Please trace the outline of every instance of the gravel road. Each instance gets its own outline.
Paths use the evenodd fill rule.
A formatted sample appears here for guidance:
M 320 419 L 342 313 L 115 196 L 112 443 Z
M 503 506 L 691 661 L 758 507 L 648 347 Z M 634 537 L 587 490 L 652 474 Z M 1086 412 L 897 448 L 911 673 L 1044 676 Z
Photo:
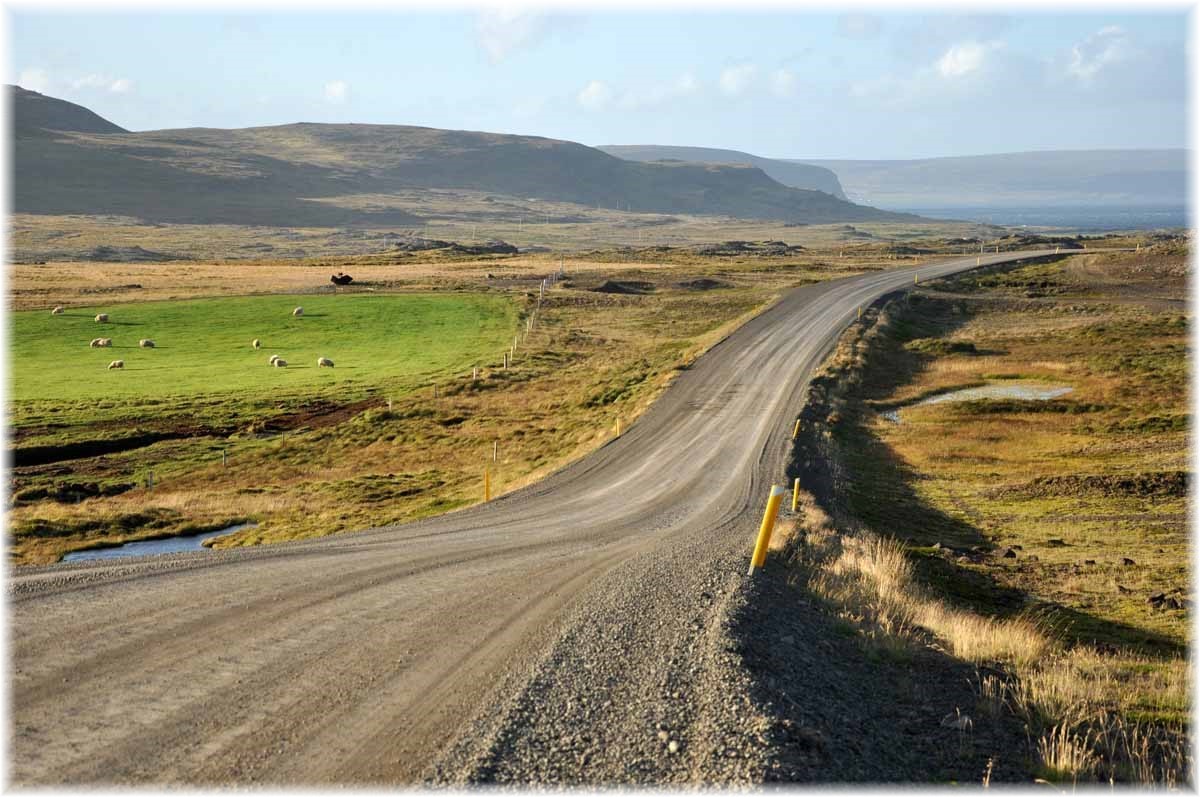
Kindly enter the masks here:
M 10 777 L 15 784 L 384 784 L 501 782 L 737 784 L 791 777 L 840 781 L 845 770 L 828 769 L 828 730 L 784 727 L 763 708 L 741 635 L 757 592 L 743 574 L 768 485 L 783 478 L 792 427 L 810 373 L 862 304 L 913 282 L 913 268 L 875 273 L 795 289 L 699 359 L 624 436 L 537 484 L 474 508 L 411 524 L 276 546 L 20 569 L 9 580 L 12 661 Z M 813 662 L 824 634 L 809 624 L 788 637 L 797 661 Z M 975 266 L 976 257 L 915 268 L 924 278 Z M 779 758 L 780 733 L 814 756 Z M 1050 253 L 1026 252 L 982 256 L 991 265 Z M 814 718 L 836 697 L 826 689 L 810 695 Z M 849 692 L 852 702 L 882 697 L 867 685 Z

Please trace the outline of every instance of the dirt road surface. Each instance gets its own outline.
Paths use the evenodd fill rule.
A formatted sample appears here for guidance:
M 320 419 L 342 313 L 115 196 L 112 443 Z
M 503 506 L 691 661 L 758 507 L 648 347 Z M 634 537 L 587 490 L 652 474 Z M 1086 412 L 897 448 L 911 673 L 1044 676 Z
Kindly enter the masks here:
M 862 304 L 913 283 L 913 269 L 874 273 L 795 289 L 702 357 L 621 437 L 544 481 L 484 505 L 408 525 L 277 546 L 21 569 L 10 577 L 12 679 L 10 777 L 15 784 L 385 784 L 498 782 L 623 783 L 748 783 L 762 780 L 768 738 L 747 697 L 747 679 L 729 638 L 729 612 L 745 595 L 746 567 L 761 505 L 772 481 L 782 481 L 792 429 L 810 373 Z M 925 279 L 975 266 L 975 256 L 914 269 Z M 982 256 L 985 265 L 1050 254 L 1027 252 Z

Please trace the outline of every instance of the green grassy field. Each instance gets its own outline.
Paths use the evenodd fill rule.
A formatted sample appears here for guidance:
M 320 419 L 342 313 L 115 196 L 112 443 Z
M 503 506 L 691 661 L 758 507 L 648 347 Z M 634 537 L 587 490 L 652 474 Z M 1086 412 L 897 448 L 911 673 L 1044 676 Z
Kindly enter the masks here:
M 401 380 L 410 382 L 496 360 L 512 341 L 519 309 L 511 299 L 478 295 L 358 295 L 237 297 L 76 308 L 56 317 L 45 312 L 12 313 L 11 344 L 13 423 L 17 428 L 51 420 L 70 422 L 72 416 L 121 418 L 123 409 L 137 409 L 143 416 L 155 407 L 189 406 L 219 397 L 221 405 L 235 414 L 239 402 L 275 401 L 291 396 L 318 396 Z M 113 348 L 89 348 L 89 341 L 100 336 L 113 338 Z M 287 368 L 271 368 L 267 359 L 276 353 L 288 362 Z M 332 358 L 335 368 L 317 368 L 317 357 Z M 100 325 L 93 320 L 97 312 L 109 313 L 110 323 Z M 155 349 L 138 348 L 142 337 L 156 341 Z M 114 359 L 124 359 L 124 370 L 107 370 Z M 303 305 L 305 315 L 293 318 L 291 311 Z M 250 344 L 257 337 L 264 348 L 255 351 Z

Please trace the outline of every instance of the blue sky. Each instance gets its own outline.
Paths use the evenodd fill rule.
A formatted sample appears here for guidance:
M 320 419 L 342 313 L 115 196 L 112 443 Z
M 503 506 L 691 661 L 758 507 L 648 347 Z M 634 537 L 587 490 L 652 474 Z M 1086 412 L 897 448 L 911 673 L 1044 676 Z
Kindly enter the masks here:
M 1183 11 L 974 14 L 871 12 L 839 14 L 774 9 L 739 13 L 726 8 L 697 11 L 400 11 L 153 12 L 10 11 L 8 81 L 89 107 L 123 127 L 138 130 L 193 126 L 237 127 L 306 121 L 387 123 L 535 134 L 595 144 L 667 144 L 724 147 L 782 158 L 903 158 L 1045 149 L 1172 147 L 1187 145 L 1187 16 Z

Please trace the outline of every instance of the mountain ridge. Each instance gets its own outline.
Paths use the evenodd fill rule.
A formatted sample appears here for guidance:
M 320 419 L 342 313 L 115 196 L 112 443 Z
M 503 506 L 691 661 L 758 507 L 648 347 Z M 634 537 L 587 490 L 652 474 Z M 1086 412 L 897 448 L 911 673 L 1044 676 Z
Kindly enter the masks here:
M 596 148 L 625 159 L 647 162 L 668 159 L 712 163 L 746 164 L 758 167 L 766 174 L 782 184 L 797 188 L 822 191 L 845 201 L 846 196 L 835 172 L 829 169 L 794 160 L 768 158 L 736 150 L 689 146 L 653 145 L 603 145 Z
M 98 124 L 81 105 L 71 118 L 69 126 L 86 129 L 53 130 L 30 123 L 30 92 L 12 86 L 14 127 L 24 132 L 14 139 L 14 212 L 127 215 L 153 222 L 262 224 L 272 226 L 408 225 L 420 222 L 421 214 L 377 203 L 366 209 L 352 198 L 449 189 L 648 212 L 730 216 L 804 223 L 905 220 L 915 218 L 849 203 L 822 192 L 785 187 L 753 166 L 694 163 L 651 164 L 625 160 L 579 143 L 539 137 L 397 125 L 296 123 L 266 127 L 229 129 L 201 128 L 131 132 Z
M 952 206 L 1007 207 L 1054 205 L 1186 205 L 1188 200 L 1188 150 L 1176 148 L 1137 148 L 1127 149 L 1048 150 L 901 160 L 881 159 L 788 159 L 792 162 L 823 166 L 836 171 L 847 193 L 853 200 L 897 208 Z

